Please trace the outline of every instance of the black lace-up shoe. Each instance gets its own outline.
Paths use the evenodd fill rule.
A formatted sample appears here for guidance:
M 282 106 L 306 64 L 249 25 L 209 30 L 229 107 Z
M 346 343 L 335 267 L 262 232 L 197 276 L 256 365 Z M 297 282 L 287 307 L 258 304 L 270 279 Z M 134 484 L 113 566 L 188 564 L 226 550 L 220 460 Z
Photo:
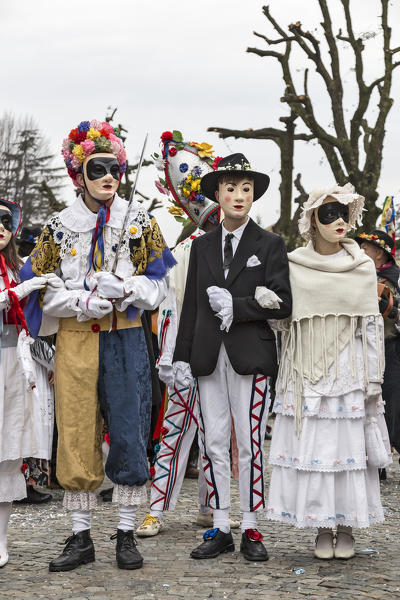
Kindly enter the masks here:
M 203 536 L 204 542 L 192 551 L 190 555 L 191 558 L 200 559 L 208 559 L 217 557 L 221 553 L 234 551 L 234 544 L 231 532 L 225 533 L 219 530 L 219 528 L 214 528 L 206 531 Z
M 65 541 L 66 545 L 61 555 L 51 561 L 49 565 L 49 572 L 69 571 L 74 569 L 80 565 L 89 563 L 95 561 L 95 552 L 93 542 L 90 536 L 90 528 L 72 535 Z
M 136 542 L 132 531 L 124 531 L 117 528 L 117 533 L 113 535 L 110 539 L 117 539 L 116 550 L 116 558 L 118 566 L 121 569 L 131 570 L 141 568 L 143 564 L 143 559 L 136 546 Z
M 262 542 L 263 538 L 262 534 L 258 530 L 252 529 L 248 529 L 242 534 L 240 550 L 243 554 L 245 559 L 251 561 L 267 561 L 269 557 L 266 549 Z

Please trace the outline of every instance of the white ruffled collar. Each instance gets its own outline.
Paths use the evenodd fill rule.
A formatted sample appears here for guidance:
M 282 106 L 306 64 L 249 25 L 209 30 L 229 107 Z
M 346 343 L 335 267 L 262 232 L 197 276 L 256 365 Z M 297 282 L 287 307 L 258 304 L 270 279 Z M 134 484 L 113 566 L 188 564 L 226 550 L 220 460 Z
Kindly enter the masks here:
M 97 215 L 88 209 L 83 200 L 82 196 L 79 196 L 72 205 L 62 210 L 58 215 L 62 225 L 71 231 L 78 233 L 92 231 L 96 225 Z M 127 201 L 121 198 L 116 194 L 110 209 L 110 218 L 105 227 L 122 228 L 128 204 Z M 134 199 L 131 206 L 130 213 L 130 222 L 136 218 L 139 210 L 139 203 Z

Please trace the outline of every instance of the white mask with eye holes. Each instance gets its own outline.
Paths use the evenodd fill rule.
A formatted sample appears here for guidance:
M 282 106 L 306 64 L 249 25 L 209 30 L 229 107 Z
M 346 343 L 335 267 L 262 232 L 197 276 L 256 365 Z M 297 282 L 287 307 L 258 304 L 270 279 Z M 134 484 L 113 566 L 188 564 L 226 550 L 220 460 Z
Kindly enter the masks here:
M 13 236 L 12 231 L 12 216 L 11 211 L 6 207 L 0 204 L 0 252 L 8 245 L 10 241 Z
M 330 197 L 327 197 L 324 201 L 321 206 L 314 210 L 315 225 L 321 237 L 326 241 L 333 244 L 340 242 L 346 236 L 349 229 L 349 209 L 347 205 L 344 205 Z

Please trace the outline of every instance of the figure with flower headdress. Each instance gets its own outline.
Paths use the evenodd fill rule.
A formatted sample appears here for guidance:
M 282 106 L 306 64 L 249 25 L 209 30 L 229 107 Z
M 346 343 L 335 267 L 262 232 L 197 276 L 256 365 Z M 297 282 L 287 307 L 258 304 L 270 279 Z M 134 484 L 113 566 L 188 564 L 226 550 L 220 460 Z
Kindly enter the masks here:
M 400 453 L 400 399 L 399 395 L 400 385 L 400 338 L 399 307 L 400 289 L 399 285 L 400 269 L 395 260 L 395 242 L 392 236 L 388 232 L 377 229 L 368 234 L 364 232 L 355 238 L 367 255 L 373 260 L 376 270 L 378 286 L 379 308 L 384 320 L 385 360 L 385 368 L 382 389 L 382 396 L 385 403 L 385 416 L 391 445 Z M 382 469 L 380 473 L 380 479 L 386 479 L 386 470 Z
M 160 192 L 167 195 L 170 202 L 169 212 L 181 222 L 187 217 L 198 227 L 190 236 L 179 243 L 172 252 L 177 263 L 170 276 L 168 295 L 159 308 L 158 323 L 158 332 L 160 353 L 157 363 L 159 376 L 168 388 L 168 406 L 166 412 L 161 411 L 160 428 L 161 439 L 154 463 L 151 489 L 150 510 L 137 530 L 138 537 L 149 537 L 157 535 L 163 527 L 163 516 L 166 510 L 174 510 L 184 477 L 191 446 L 198 429 L 199 421 L 197 383 L 192 386 L 174 388 L 172 361 L 185 289 L 191 247 L 193 240 L 216 228 L 219 223 L 219 205 L 205 197 L 200 190 L 201 176 L 213 170 L 214 158 L 211 145 L 184 141 L 181 132 L 175 130 L 171 132 L 165 131 L 161 136 L 162 156 L 154 156 L 160 175 L 155 185 Z M 203 470 L 200 468 L 198 479 L 198 497 L 199 511 L 195 522 L 200 525 L 212 525 L 212 513 L 207 500 L 207 488 Z M 200 453 L 202 447 L 200 435 L 199 437 Z M 232 522 L 234 527 L 240 525 L 236 522 Z
M 110 448 L 104 471 L 114 484 L 113 501 L 118 504 L 120 521 L 115 536 L 117 565 L 123 569 L 141 568 L 143 561 L 133 536 L 136 507 L 146 499 L 145 485 L 149 476 L 146 450 L 151 414 L 151 383 L 147 348 L 140 317 L 141 310 L 154 310 L 167 294 L 167 272 L 175 263 L 156 222 L 134 198 L 129 213 L 128 226 L 121 236 L 128 205 L 117 193 L 121 178 L 126 169 L 126 153 L 118 133 L 109 123 L 93 120 L 81 122 L 63 142 L 62 152 L 71 180 L 81 192 L 74 203 L 50 219 L 22 272 L 25 278 L 51 272 L 58 276 L 58 286 L 46 289 L 45 293 L 31 299 L 25 311 L 32 330 L 41 334 L 49 333 L 49 328 L 58 328 L 55 365 L 55 389 L 58 432 L 57 479 L 65 490 L 64 505 L 71 515 L 74 530 L 62 554 L 50 562 L 49 571 L 67 571 L 96 558 L 90 533 L 91 513 L 97 503 L 95 492 L 104 479 L 102 459 L 102 417 L 109 428 Z M 117 251 L 118 260 L 115 272 L 111 272 Z
M 264 508 L 264 456 L 263 447 L 269 403 L 269 378 L 276 374 L 277 366 L 275 337 L 266 320 L 286 318 L 291 313 L 291 297 L 285 244 L 281 237 L 262 229 L 248 215 L 253 202 L 264 194 L 270 184 L 268 175 L 255 171 L 243 154 L 237 153 L 219 160 L 216 169 L 202 176 L 200 188 L 204 196 L 218 202 L 224 215 L 223 221 L 215 230 L 195 239 L 192 244 L 185 292 L 173 359 L 174 384 L 176 388 L 192 386 L 196 377 L 198 387 L 203 450 L 202 459 L 209 497 L 209 505 L 213 510 L 213 527 L 205 532 L 203 543 L 190 552 L 193 559 L 210 559 L 235 549 L 230 527 L 230 464 L 231 414 L 234 421 L 238 450 L 240 500 L 242 513 L 240 549 L 245 559 L 251 561 L 267 561 L 268 553 L 257 525 L 257 512 Z M 253 297 L 262 286 L 267 307 L 262 308 Z
M 35 409 L 40 403 L 32 372 L 32 364 L 27 326 L 24 316 L 22 306 L 27 296 L 32 292 L 43 289 L 50 280 L 48 276 L 34 277 L 28 281 L 21 283 L 18 272 L 21 262 L 17 254 L 15 239 L 21 220 L 21 208 L 16 202 L 0 199 L 0 431 L 0 569 L 9 561 L 7 546 L 7 530 L 13 501 L 23 500 L 27 494 L 25 479 L 22 471 L 23 457 L 50 458 L 48 450 L 51 445 L 52 413 L 44 411 L 41 415 L 42 422 L 38 425 L 35 421 L 38 415 Z M 37 435 L 45 431 L 49 433 L 47 437 Z
M 277 414 L 270 450 L 270 462 L 273 466 L 266 517 L 302 528 L 318 528 L 314 553 L 318 559 L 348 559 L 354 556 L 353 528 L 364 528 L 384 520 L 380 498 L 378 468 L 391 462 L 381 391 L 384 364 L 383 343 L 383 324 L 378 305 L 375 270 L 372 262 L 355 241 L 346 237 L 348 231 L 360 224 L 364 201 L 350 183 L 342 187 L 337 185 L 312 192 L 303 207 L 298 229 L 308 244 L 288 254 L 293 303 L 291 318 L 282 327 L 282 348 L 274 408 Z

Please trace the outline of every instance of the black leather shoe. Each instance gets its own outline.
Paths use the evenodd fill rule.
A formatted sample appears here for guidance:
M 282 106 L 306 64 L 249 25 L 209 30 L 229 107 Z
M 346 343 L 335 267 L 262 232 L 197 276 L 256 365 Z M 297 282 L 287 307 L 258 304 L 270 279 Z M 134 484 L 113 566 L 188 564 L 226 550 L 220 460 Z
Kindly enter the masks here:
M 269 557 L 266 549 L 262 542 L 263 538 L 261 533 L 257 530 L 251 529 L 247 529 L 242 535 L 241 541 L 240 550 L 243 554 L 245 559 L 251 561 L 267 561 Z
M 101 491 L 99 494 L 102 498 L 104 503 L 105 502 L 112 502 L 113 489 L 114 489 L 113 487 Z
M 42 493 L 36 490 L 34 486 L 28 484 L 26 488 L 27 490 L 27 497 L 20 500 L 14 502 L 25 504 L 39 504 L 46 503 L 52 500 L 52 494 Z
M 214 558 L 225 552 L 234 552 L 234 544 L 231 532 L 225 533 L 219 530 L 219 528 L 208 529 L 203 536 L 204 542 L 190 553 L 190 557 L 196 559 L 207 559 Z
M 66 540 L 66 546 L 60 556 L 52 560 L 49 565 L 49 572 L 69 571 L 74 569 L 80 565 L 89 563 L 95 561 L 95 552 L 93 542 L 90 536 L 90 529 L 74 534 Z
M 118 566 L 121 569 L 131 570 L 141 568 L 143 564 L 143 559 L 136 546 L 136 542 L 132 530 L 128 531 L 117 529 L 117 533 L 113 535 L 110 539 L 117 539 L 116 550 L 116 558 Z

